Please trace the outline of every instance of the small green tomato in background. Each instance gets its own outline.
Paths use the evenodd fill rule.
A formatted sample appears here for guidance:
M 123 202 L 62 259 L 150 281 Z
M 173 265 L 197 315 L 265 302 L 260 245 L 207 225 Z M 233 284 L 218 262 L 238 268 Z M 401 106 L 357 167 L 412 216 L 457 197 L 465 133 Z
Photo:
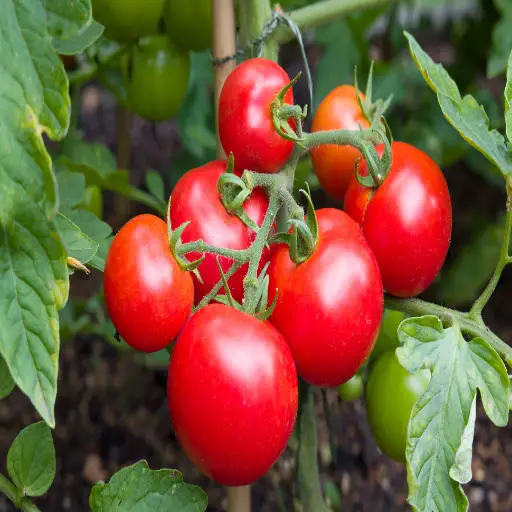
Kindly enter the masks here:
M 212 43 L 212 0 L 196 0 L 192 1 L 182 0 L 168 0 L 164 12 L 164 20 L 169 35 L 174 44 L 180 49 L 186 51 L 202 51 L 211 47 Z
M 363 389 L 363 377 L 359 374 L 355 374 L 352 378 L 345 383 L 340 385 L 338 388 L 338 392 L 339 396 L 342 401 L 351 402 L 356 400 L 362 395 Z
M 93 185 L 85 188 L 84 197 L 79 206 L 89 211 L 102 220 L 103 214 L 103 198 L 101 189 L 97 186 Z
M 121 42 L 126 42 L 133 41 L 145 35 L 151 34 L 157 31 L 158 24 L 162 16 L 166 0 L 92 0 L 93 14 L 95 20 L 105 26 L 105 36 L 109 39 Z
M 374 362 L 380 355 L 389 350 L 395 350 L 400 345 L 397 334 L 397 331 L 400 324 L 405 318 L 405 316 L 403 312 L 385 309 L 381 326 L 378 337 L 370 356 Z
M 366 407 L 369 426 L 380 450 L 389 457 L 400 462 L 406 462 L 405 454 L 407 439 L 407 432 L 410 415 L 415 404 L 423 394 L 430 380 L 430 371 L 422 370 L 415 374 L 411 374 L 402 367 L 394 351 L 392 350 L 384 353 L 378 358 L 370 372 L 366 388 Z
M 155 122 L 166 120 L 174 116 L 181 107 L 187 91 L 190 72 L 190 58 L 188 53 L 182 53 L 175 48 L 167 35 L 152 35 L 141 39 L 124 59 L 123 74 L 127 92 L 128 105 L 131 110 L 143 118 Z

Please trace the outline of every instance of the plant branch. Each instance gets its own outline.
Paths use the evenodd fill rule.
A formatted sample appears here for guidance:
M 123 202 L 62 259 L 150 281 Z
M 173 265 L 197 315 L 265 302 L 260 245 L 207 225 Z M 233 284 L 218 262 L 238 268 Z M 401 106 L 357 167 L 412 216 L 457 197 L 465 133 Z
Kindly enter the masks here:
M 323 0 L 293 11 L 289 13 L 291 18 L 297 25 L 301 31 L 307 30 L 359 11 L 366 9 L 381 7 L 391 4 L 393 0 Z M 289 28 L 283 26 L 277 30 L 273 38 L 276 41 L 281 44 L 291 41 L 295 37 Z
M 4 475 L 0 473 L 0 491 L 4 493 L 11 502 L 16 505 L 18 501 L 18 492 L 16 486 L 8 479 Z
M 244 249 L 240 250 L 236 249 L 231 249 L 220 247 L 207 243 L 201 239 L 196 241 L 182 244 L 176 247 L 176 255 L 183 256 L 191 252 L 204 253 L 208 253 L 229 258 L 239 263 L 244 263 L 250 260 L 252 252 L 252 246 L 248 249 Z
M 502 243 L 499 260 L 492 276 L 486 287 L 474 303 L 468 315 L 469 316 L 476 320 L 481 319 L 481 314 L 483 309 L 490 299 L 500 279 L 502 273 L 506 265 L 511 262 L 511 258 L 509 255 L 510 239 L 512 227 L 512 209 L 509 204 L 511 195 L 509 187 L 508 189 L 507 210 L 505 224 L 503 241 Z
M 16 507 L 26 512 L 39 512 L 39 508 L 35 505 L 32 502 L 29 498 L 25 497 L 21 497 L 19 492 L 15 485 L 8 479 L 4 475 L 0 473 L 0 491 L 4 493 L 7 497 L 14 505 Z
M 248 57 L 253 57 L 258 55 L 251 55 L 257 52 L 258 48 L 251 47 L 252 42 L 258 39 L 263 33 L 265 24 L 270 20 L 272 13 L 269 0 L 239 0 L 239 19 L 240 37 L 242 46 L 247 53 Z M 277 61 L 278 47 L 275 41 L 270 38 L 263 43 L 262 56 L 271 60 Z
M 480 317 L 476 319 L 469 313 L 462 312 L 448 308 L 416 298 L 406 299 L 401 299 L 386 295 L 385 298 L 385 307 L 390 309 L 402 311 L 411 315 L 435 315 L 445 322 L 449 322 L 456 320 L 462 332 L 475 337 L 480 337 L 489 343 L 503 358 L 510 367 L 512 367 L 512 348 L 489 329 Z

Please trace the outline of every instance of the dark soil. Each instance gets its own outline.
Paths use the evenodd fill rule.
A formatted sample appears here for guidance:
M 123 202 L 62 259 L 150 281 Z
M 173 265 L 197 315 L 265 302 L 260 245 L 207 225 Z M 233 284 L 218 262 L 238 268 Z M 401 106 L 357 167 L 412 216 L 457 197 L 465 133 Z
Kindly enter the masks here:
M 59 390 L 56 408 L 57 424 L 54 436 L 58 461 L 56 479 L 46 496 L 36 501 L 42 511 L 87 511 L 90 487 L 99 479 L 108 479 L 119 468 L 145 458 L 152 468 L 172 467 L 182 471 L 187 482 L 196 483 L 208 492 L 210 504 L 208 511 L 223 511 L 227 509 L 226 491 L 198 473 L 180 450 L 170 425 L 165 396 L 166 370 L 149 369 L 135 361 L 131 354 L 119 352 L 99 338 L 77 338 L 63 345 L 60 361 Z M 335 391 L 331 390 L 328 395 L 331 406 L 337 452 L 335 465 L 331 462 L 326 425 L 322 419 L 319 430 L 322 480 L 341 494 L 341 505 L 333 504 L 333 510 L 378 512 L 409 510 L 406 500 L 407 489 L 405 469 L 379 453 L 369 433 L 362 402 L 340 404 Z M 479 409 L 475 440 L 472 483 L 465 487 L 474 511 L 512 511 L 512 429 L 494 427 Z M 164 123 L 155 127 L 134 118 L 131 126 L 132 140 L 133 184 L 138 185 L 144 182 L 143 169 L 158 169 L 165 176 L 172 164 L 172 157 L 177 145 L 176 129 L 172 123 Z M 468 171 L 459 168 L 446 170 L 454 204 L 454 250 L 465 242 L 468 235 L 467 214 L 470 208 L 479 208 L 491 218 L 503 202 L 502 196 Z M 293 455 L 287 451 L 269 475 L 257 482 L 252 489 L 253 510 L 263 512 L 292 510 Z M 82 122 L 87 138 L 107 143 L 115 150 L 115 102 L 110 96 L 91 86 L 84 91 Z M 18 390 L 0 403 L 0 470 L 5 471 L 5 453 L 20 429 L 38 419 L 30 403 Z M 512 287 L 512 273 L 508 272 L 499 287 L 487 314 L 490 324 L 505 341 L 512 342 L 512 327 L 510 323 L 510 298 Z M 88 279 L 76 275 L 73 279 L 73 293 L 86 294 L 99 283 L 99 275 Z M 5 498 L 0 495 L 0 511 L 14 510 Z M 113 214 L 113 205 L 107 202 L 107 217 Z

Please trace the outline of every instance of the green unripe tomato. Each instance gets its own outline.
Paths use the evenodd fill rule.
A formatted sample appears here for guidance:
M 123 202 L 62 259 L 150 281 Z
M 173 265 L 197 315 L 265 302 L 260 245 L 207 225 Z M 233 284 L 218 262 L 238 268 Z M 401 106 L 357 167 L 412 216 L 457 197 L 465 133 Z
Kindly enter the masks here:
M 164 12 L 164 20 L 169 35 L 174 44 L 180 49 L 186 51 L 202 51 L 211 47 L 212 43 L 212 0 L 196 0 L 192 1 L 182 0 L 168 0 Z
M 167 35 L 153 35 L 142 38 L 126 57 L 123 68 L 123 75 L 127 93 L 128 107 L 143 118 L 152 121 L 161 121 L 171 118 L 177 113 L 183 102 L 187 91 L 190 72 L 190 59 L 189 54 L 178 51 L 173 45 Z
M 352 378 L 343 384 L 338 387 L 338 393 L 340 398 L 344 401 L 351 402 L 356 400 L 362 395 L 363 389 L 363 377 L 359 374 L 355 374 Z
M 400 344 L 398 338 L 397 331 L 400 324 L 405 318 L 405 316 L 403 312 L 385 309 L 381 326 L 377 340 L 371 354 L 371 357 L 373 361 L 386 351 L 391 350 L 395 350 Z
M 102 220 L 103 214 L 103 201 L 102 190 L 97 185 L 92 185 L 85 188 L 84 197 L 79 206 L 89 211 Z
M 407 439 L 407 432 L 409 420 L 413 407 L 422 395 L 427 387 L 430 380 L 430 371 L 422 370 L 415 374 L 411 374 L 401 366 L 394 351 L 388 351 L 380 356 L 371 370 L 366 388 L 366 408 L 369 426 L 380 450 L 389 457 L 399 462 L 405 462 L 405 454 Z
M 151 34 L 157 31 L 158 24 L 162 16 L 166 0 L 92 0 L 93 15 L 94 19 L 105 26 L 105 36 L 109 39 L 121 42 L 126 42 L 133 41 L 145 35 Z

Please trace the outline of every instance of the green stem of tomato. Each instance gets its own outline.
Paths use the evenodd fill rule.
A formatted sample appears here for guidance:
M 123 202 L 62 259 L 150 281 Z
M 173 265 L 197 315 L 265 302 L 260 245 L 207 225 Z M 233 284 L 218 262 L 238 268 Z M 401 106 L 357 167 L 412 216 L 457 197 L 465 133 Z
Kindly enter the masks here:
M 386 295 L 385 298 L 385 306 L 390 309 L 402 311 L 413 316 L 430 315 L 434 315 L 440 318 L 444 323 L 451 323 L 455 320 L 462 332 L 474 337 L 480 337 L 489 343 L 501 356 L 510 367 L 512 367 L 512 348 L 495 334 L 486 326 L 481 317 L 475 318 L 470 312 L 462 312 L 448 308 L 416 298 L 406 299 L 401 299 Z
M 299 381 L 299 415 L 298 419 L 299 425 L 299 446 L 297 456 L 297 461 L 299 492 L 301 502 L 304 512 L 329 512 L 325 504 L 322 493 L 318 463 L 317 433 L 314 397 L 314 388 L 301 379 Z
M 507 208 L 503 240 L 501 248 L 500 255 L 498 262 L 492 277 L 486 287 L 481 294 L 476 300 L 467 315 L 475 320 L 481 320 L 482 311 L 490 299 L 500 279 L 502 273 L 505 267 L 511 260 L 509 254 L 510 240 L 512 228 L 512 219 L 511 194 L 510 187 L 507 185 Z
M 362 10 L 381 7 L 391 4 L 393 0 L 323 0 L 301 8 L 294 10 L 289 14 L 291 18 L 298 26 L 301 31 L 313 28 Z M 288 42 L 294 39 L 294 36 L 290 29 L 282 27 L 275 34 L 274 39 L 280 44 Z
M 206 243 L 201 239 L 196 241 L 187 243 L 180 245 L 176 248 L 176 254 L 179 256 L 183 256 L 189 253 L 196 252 L 202 254 L 207 253 L 228 258 L 234 260 L 235 262 L 242 263 L 249 261 L 252 253 L 252 247 L 244 250 L 230 249 L 216 246 Z
M 16 505 L 18 501 L 18 494 L 16 486 L 2 474 L 0 472 L 0 491 L 4 493 L 11 502 Z
M 247 57 L 256 57 L 259 48 L 248 46 L 262 35 L 265 24 L 270 20 L 272 11 L 269 0 L 239 0 L 238 5 L 238 14 L 240 33 L 240 37 L 242 46 L 246 51 Z M 263 43 L 261 56 L 277 62 L 278 50 L 278 44 L 273 40 L 268 40 Z

